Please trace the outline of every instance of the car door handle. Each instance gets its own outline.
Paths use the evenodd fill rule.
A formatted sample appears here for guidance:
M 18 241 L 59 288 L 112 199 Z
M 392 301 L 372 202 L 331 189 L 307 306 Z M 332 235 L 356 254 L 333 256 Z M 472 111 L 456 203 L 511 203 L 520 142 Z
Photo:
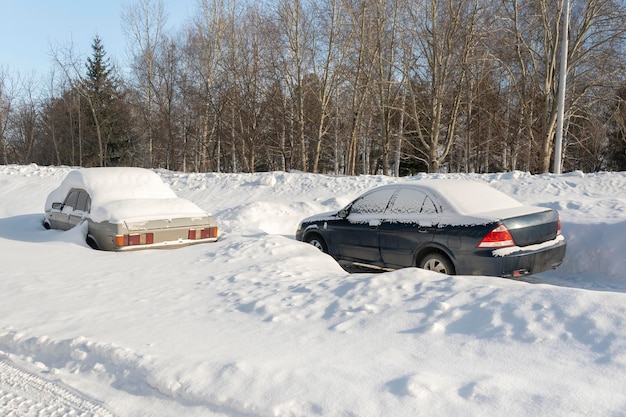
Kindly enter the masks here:
M 373 219 L 369 220 L 369 227 L 373 229 L 377 228 L 381 224 L 381 220 L 379 219 Z

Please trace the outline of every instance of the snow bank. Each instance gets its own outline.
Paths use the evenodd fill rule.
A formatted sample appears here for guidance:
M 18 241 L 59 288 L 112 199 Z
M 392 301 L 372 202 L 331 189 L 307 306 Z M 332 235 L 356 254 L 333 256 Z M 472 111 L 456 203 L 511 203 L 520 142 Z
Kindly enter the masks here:
M 590 415 L 613 416 L 626 414 L 626 285 L 626 250 L 623 244 L 626 227 L 626 173 L 532 175 L 522 172 L 480 175 L 444 174 L 397 179 L 382 176 L 338 177 L 296 173 L 230 174 L 190 174 L 157 170 L 174 192 L 214 214 L 224 233 L 220 242 L 171 250 L 107 253 L 88 249 L 78 229 L 67 232 L 45 231 L 40 224 L 44 199 L 70 169 L 32 166 L 0 166 L 0 356 L 51 381 L 58 381 L 101 403 L 115 416 L 381 416 Z M 433 177 L 482 181 L 526 204 L 559 209 L 569 250 L 560 269 L 530 277 L 533 283 L 488 277 L 450 277 L 415 269 L 377 274 L 347 274 L 329 257 L 292 237 L 299 220 L 312 214 L 338 210 L 366 190 L 382 184 Z

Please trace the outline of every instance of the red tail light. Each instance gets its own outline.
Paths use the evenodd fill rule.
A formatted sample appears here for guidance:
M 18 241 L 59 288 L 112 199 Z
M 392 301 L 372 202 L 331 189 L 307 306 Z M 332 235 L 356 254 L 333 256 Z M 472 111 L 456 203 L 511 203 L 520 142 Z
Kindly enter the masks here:
M 561 235 L 561 222 L 559 218 L 558 222 L 557 231 L 556 235 L 559 236 Z
M 128 240 L 128 244 L 131 245 L 139 245 L 141 241 L 141 238 L 139 234 L 132 234 L 134 235 L 129 235 Z
M 131 246 L 135 245 L 152 244 L 154 241 L 154 237 L 153 233 L 147 233 L 145 234 L 118 235 L 116 235 L 115 242 L 118 247 Z
M 190 229 L 188 233 L 188 239 L 192 240 L 199 239 L 217 238 L 218 227 L 208 227 L 210 228 L 196 229 Z
M 513 246 L 515 245 L 513 238 L 509 231 L 505 225 L 499 225 L 490 231 L 481 241 L 478 245 L 479 248 L 499 248 Z

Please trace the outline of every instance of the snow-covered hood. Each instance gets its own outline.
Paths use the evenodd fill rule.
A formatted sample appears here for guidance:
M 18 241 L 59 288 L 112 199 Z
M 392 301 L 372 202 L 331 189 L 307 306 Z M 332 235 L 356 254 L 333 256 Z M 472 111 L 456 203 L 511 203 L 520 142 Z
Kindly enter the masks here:
M 319 221 L 332 220 L 337 219 L 339 211 L 329 211 L 331 212 L 326 212 L 310 216 L 302 220 L 301 223 L 311 223 Z

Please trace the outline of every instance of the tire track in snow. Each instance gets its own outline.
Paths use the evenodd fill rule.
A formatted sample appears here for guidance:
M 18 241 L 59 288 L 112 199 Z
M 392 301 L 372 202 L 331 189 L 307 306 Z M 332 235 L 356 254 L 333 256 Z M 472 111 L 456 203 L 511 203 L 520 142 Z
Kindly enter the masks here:
M 78 392 L 71 390 L 51 381 L 45 379 L 15 366 L 5 360 L 0 359 L 0 415 L 8 417 L 60 417 L 65 416 L 88 417 L 115 417 L 113 414 L 100 405 Z

